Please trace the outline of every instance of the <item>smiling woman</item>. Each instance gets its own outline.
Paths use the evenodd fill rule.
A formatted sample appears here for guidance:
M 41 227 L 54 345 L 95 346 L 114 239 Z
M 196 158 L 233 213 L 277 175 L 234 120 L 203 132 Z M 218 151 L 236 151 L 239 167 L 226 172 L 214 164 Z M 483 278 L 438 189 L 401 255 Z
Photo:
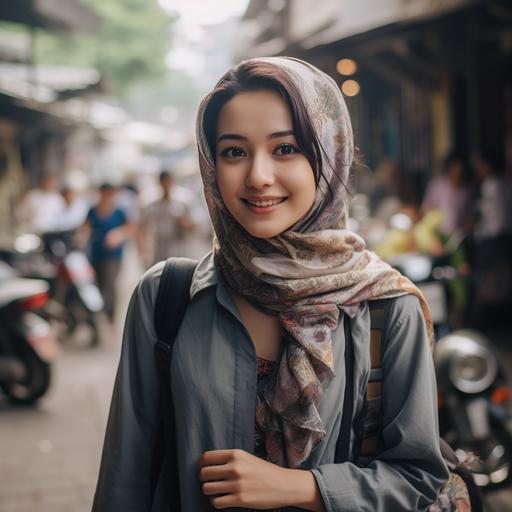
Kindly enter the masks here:
M 201 103 L 196 121 L 199 162 L 206 199 L 215 232 L 213 251 L 198 262 L 184 303 L 191 298 L 173 346 L 170 365 L 172 402 L 174 406 L 176 457 L 168 457 L 156 468 L 158 441 L 163 434 L 160 412 L 164 407 L 153 361 L 155 299 L 160 283 L 175 289 L 180 282 L 162 278 L 163 262 L 147 271 L 134 294 L 128 315 L 93 512 L 178 510 L 200 512 L 216 509 L 343 511 L 395 512 L 428 510 L 448 476 L 438 445 L 435 378 L 430 350 L 432 327 L 429 311 L 419 289 L 367 249 L 359 235 L 347 230 L 347 183 L 353 155 L 352 129 L 341 91 L 332 79 L 303 60 L 281 57 L 246 60 L 228 71 Z M 370 300 L 381 310 L 382 343 L 386 350 L 379 371 L 383 428 L 377 433 L 373 457 L 362 457 L 363 423 L 359 414 L 368 406 L 366 388 L 373 371 L 370 350 Z

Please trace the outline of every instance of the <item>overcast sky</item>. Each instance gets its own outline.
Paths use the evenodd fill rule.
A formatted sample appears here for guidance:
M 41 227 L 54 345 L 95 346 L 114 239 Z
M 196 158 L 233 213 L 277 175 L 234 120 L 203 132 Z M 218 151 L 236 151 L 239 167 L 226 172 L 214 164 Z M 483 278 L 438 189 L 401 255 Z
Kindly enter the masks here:
M 206 24 L 219 23 L 232 16 L 241 16 L 246 10 L 249 0 L 158 0 L 161 5 L 167 10 L 171 12 L 177 12 L 183 20 L 189 23 Z

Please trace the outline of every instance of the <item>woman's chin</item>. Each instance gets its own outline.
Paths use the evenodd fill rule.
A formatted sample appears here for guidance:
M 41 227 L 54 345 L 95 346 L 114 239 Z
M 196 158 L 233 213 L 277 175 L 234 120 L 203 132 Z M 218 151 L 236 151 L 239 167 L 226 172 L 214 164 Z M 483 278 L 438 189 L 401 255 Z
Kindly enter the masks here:
M 289 226 L 263 226 L 245 225 L 241 226 L 252 236 L 256 238 L 265 239 L 276 237 L 288 229 Z

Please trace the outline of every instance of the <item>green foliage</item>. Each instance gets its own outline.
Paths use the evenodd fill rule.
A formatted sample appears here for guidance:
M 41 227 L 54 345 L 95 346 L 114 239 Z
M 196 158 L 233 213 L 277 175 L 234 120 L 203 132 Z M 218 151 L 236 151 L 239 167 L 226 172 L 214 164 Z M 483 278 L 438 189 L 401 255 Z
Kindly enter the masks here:
M 96 11 L 102 19 L 102 23 L 94 33 L 74 33 L 68 36 L 57 36 L 41 30 L 37 38 L 35 59 L 37 63 L 76 66 L 94 66 L 103 73 L 111 84 L 114 93 L 126 94 L 131 87 L 138 82 L 162 78 L 165 72 L 165 55 L 169 49 L 170 29 L 173 20 L 159 7 L 156 0 L 81 0 Z

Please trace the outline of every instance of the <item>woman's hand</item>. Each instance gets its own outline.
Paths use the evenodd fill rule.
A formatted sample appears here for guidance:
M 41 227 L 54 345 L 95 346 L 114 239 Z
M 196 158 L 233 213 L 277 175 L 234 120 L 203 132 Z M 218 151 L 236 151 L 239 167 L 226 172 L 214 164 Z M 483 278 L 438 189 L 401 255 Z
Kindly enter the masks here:
M 199 479 L 203 482 L 202 490 L 205 495 L 210 496 L 210 502 L 214 508 L 219 509 L 235 507 L 259 509 L 263 510 L 289 506 L 295 506 L 314 511 L 324 511 L 323 502 L 317 487 L 315 478 L 311 472 L 307 471 L 282 468 L 239 449 L 206 451 L 199 461 Z

